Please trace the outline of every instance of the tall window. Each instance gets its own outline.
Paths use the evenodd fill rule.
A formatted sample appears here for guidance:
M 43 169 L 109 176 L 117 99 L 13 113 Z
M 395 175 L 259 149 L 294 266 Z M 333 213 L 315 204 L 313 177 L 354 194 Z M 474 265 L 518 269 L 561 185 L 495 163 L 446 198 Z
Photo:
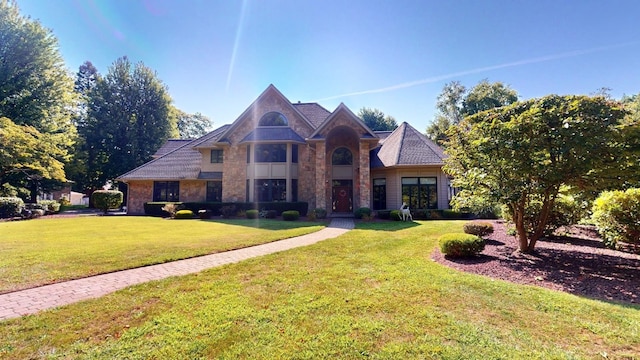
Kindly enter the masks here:
M 153 201 L 160 201 L 175 202 L 179 201 L 179 181 L 155 181 L 154 184 L 153 197 Z
M 222 200 L 222 181 L 217 180 L 219 181 L 207 181 L 206 197 L 206 201 L 211 202 L 221 202 Z
M 386 179 L 373 179 L 373 210 L 379 210 L 386 209 Z
M 402 178 L 402 201 L 408 204 L 411 209 L 437 209 L 437 179 L 434 177 L 408 177 L 406 178 Z
M 353 161 L 353 157 L 351 151 L 344 147 L 342 147 L 335 150 L 332 156 L 332 165 L 352 165 Z
M 255 179 L 255 196 L 257 201 L 261 202 L 282 201 L 286 201 L 286 179 Z
M 211 152 L 211 163 L 223 163 L 223 150 L 217 149 L 212 149 Z
M 257 162 L 286 162 L 287 150 L 287 144 L 255 144 L 254 161 Z

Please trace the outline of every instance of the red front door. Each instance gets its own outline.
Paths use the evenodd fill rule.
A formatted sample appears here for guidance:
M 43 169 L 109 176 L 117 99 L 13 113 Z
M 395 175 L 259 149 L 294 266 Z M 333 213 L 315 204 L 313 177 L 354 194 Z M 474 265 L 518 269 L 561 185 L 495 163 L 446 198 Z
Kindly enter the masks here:
M 352 191 L 351 186 L 333 186 L 333 194 L 332 198 L 333 202 L 333 207 L 332 205 L 333 212 L 353 212 L 352 201 Z

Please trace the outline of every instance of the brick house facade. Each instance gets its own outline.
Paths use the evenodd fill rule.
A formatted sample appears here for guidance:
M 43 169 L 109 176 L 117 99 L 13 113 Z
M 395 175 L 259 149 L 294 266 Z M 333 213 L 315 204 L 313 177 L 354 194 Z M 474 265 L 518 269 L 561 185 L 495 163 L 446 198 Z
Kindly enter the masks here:
M 402 123 L 394 132 L 373 132 L 346 105 L 340 104 L 332 113 L 316 103 L 292 103 L 271 84 L 232 124 L 223 126 L 198 139 L 189 141 L 172 139 L 158 151 L 154 159 L 117 178 L 128 185 L 127 203 L 129 214 L 144 214 L 144 203 L 154 201 L 200 202 L 205 201 L 240 202 L 273 201 L 301 201 L 309 203 L 309 209 L 324 208 L 329 213 L 350 213 L 361 207 L 369 207 L 375 210 L 398 209 L 404 201 L 413 208 L 448 209 L 448 180 L 442 169 L 444 154 L 440 148 L 407 123 Z

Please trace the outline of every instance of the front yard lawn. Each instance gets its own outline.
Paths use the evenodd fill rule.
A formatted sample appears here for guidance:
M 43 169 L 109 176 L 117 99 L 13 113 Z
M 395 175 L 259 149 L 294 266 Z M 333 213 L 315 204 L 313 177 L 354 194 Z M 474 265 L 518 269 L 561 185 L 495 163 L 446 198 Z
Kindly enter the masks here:
M 71 279 L 213 253 L 260 244 L 317 231 L 324 227 L 324 223 L 290 222 L 263 219 L 257 220 L 226 220 L 222 221 L 174 220 L 150 217 L 114 216 L 85 216 L 85 217 L 42 219 L 26 221 L 0 222 L 0 293 Z
M 431 254 L 441 233 L 463 230 L 461 221 L 427 221 L 411 223 L 359 223 L 357 229 L 339 237 L 308 246 L 207 270 L 201 273 L 133 286 L 104 297 L 5 322 L 0 327 L 0 358 L 175 359 L 319 359 L 594 359 L 601 358 L 634 359 L 640 354 L 640 308 L 592 300 L 539 287 L 519 285 L 453 270 L 432 261 Z

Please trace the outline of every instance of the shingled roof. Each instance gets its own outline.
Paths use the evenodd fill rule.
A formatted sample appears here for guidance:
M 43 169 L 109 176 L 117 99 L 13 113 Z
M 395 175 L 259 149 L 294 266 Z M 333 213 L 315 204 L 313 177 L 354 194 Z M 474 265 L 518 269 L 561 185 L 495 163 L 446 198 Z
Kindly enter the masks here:
M 213 141 L 223 133 L 229 126 L 225 125 L 199 138 L 187 142 L 167 153 L 124 174 L 119 177 L 118 180 L 168 180 L 191 179 L 198 179 L 200 175 L 200 171 L 202 156 L 194 147 L 204 142 Z
M 410 125 L 404 121 L 398 128 L 389 135 L 381 142 L 381 146 L 373 150 L 371 154 L 371 167 L 374 168 L 398 166 L 421 165 L 443 165 L 446 156 L 440 147 Z
M 178 148 L 184 145 L 193 141 L 195 139 L 170 139 L 162 145 L 161 148 L 156 151 L 156 153 L 152 155 L 152 158 L 157 158 L 162 156 L 168 153 L 173 151 Z
M 320 105 L 316 103 L 293 103 L 292 105 L 302 114 L 305 116 L 314 127 L 314 128 L 318 128 L 322 122 L 328 118 L 332 113 Z

